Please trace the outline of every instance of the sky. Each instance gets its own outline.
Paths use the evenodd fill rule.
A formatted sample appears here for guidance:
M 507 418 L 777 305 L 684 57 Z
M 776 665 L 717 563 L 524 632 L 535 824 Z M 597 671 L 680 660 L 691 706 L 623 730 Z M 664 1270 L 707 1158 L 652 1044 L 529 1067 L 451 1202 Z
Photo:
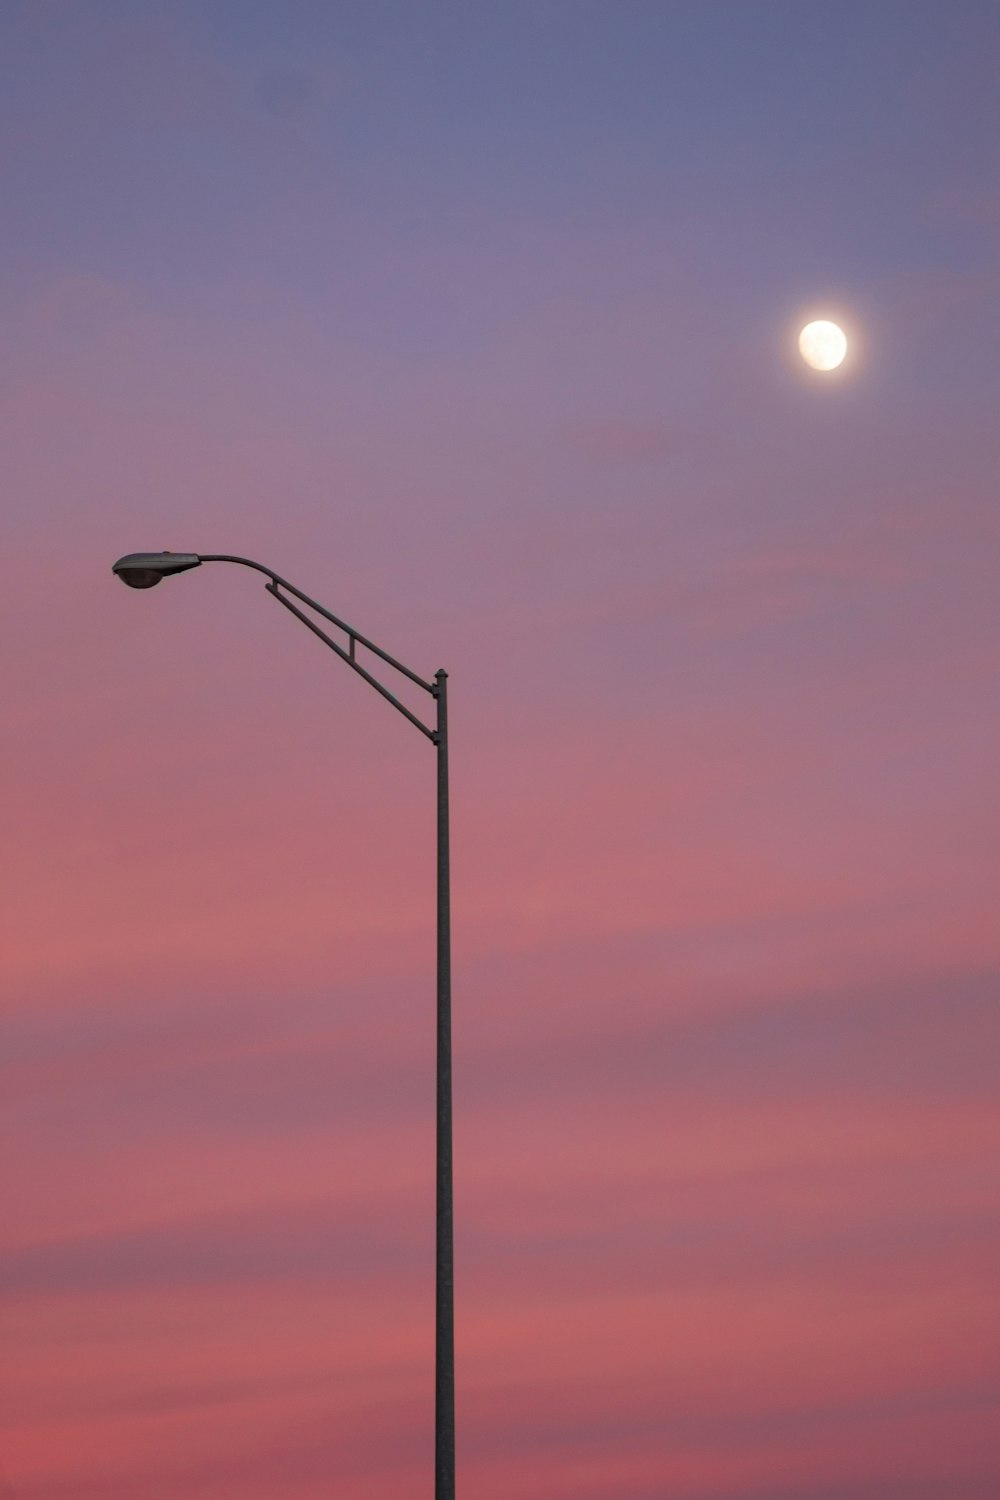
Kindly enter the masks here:
M 0 1494 L 7 1500 L 429 1500 L 433 1488 L 434 750 L 265 594 L 258 574 L 214 564 L 140 595 L 117 584 L 110 563 L 133 549 L 239 553 L 279 571 L 424 675 L 451 673 L 458 1494 L 484 1500 L 992 1500 L 1000 1493 L 997 1100 L 1000 856 L 997 421 L 1000 332 L 1000 6 L 980 0 L 364 0 L 1 0 L 0 7 L 0 449 L 3 455 L 3 1150 Z M 798 360 L 795 335 L 810 317 L 833 317 L 850 339 L 842 369 L 820 376 Z

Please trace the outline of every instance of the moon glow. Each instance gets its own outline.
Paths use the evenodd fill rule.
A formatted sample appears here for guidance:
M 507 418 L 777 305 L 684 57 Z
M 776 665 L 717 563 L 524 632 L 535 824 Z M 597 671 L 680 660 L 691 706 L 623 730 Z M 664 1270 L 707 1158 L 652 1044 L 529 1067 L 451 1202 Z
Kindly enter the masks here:
M 823 320 L 808 323 L 801 331 L 798 340 L 800 354 L 807 364 L 819 371 L 829 371 L 838 367 L 844 360 L 847 350 L 847 339 L 842 329 L 835 323 Z

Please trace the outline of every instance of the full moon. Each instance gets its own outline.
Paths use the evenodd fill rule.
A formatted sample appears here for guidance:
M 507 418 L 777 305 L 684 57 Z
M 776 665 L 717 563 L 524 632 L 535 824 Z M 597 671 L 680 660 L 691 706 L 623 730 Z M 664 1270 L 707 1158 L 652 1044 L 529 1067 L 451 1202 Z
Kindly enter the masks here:
M 838 367 L 844 360 L 847 350 L 847 339 L 842 329 L 833 322 L 821 320 L 809 323 L 801 330 L 798 340 L 799 351 L 807 364 L 819 371 L 829 371 Z

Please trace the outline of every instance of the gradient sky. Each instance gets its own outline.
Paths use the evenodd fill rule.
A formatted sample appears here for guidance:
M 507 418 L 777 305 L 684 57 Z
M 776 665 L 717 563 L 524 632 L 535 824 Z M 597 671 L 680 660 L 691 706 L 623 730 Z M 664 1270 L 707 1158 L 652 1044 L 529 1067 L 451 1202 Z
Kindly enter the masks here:
M 997 1105 L 1000 850 L 997 424 L 1000 333 L 1000 6 L 975 0 L 667 1 L 4 0 L 0 8 L 0 364 L 5 544 L 4 629 L 3 1495 L 21 1500 L 381 1500 L 431 1496 L 433 1377 L 433 752 L 422 738 L 265 596 L 256 575 L 220 565 L 137 595 L 113 582 L 109 564 L 130 549 L 235 552 L 264 560 L 423 672 L 451 671 L 454 799 L 458 1460 L 462 1500 L 995 1500 L 1000 1491 Z M 797 361 L 794 335 L 810 314 L 840 318 L 853 342 L 843 371 L 820 378 Z

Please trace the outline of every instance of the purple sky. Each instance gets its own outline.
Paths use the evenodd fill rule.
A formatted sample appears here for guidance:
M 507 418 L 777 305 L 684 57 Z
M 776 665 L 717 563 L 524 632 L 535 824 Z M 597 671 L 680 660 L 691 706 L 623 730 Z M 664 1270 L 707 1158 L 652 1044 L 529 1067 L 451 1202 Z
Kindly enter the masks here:
M 1000 876 L 997 351 L 1000 346 L 1000 7 L 968 0 L 394 3 L 5 0 L 0 10 L 0 420 L 5 494 L 4 871 L 2 1478 L 16 1500 L 393 1500 L 433 1489 L 433 753 L 418 735 L 265 597 L 256 576 L 220 565 L 140 596 L 114 583 L 109 564 L 134 549 L 240 553 L 269 564 L 421 671 L 452 673 L 459 1495 L 465 1500 L 991 1500 L 1000 1494 L 997 1101 Z M 813 315 L 841 320 L 852 345 L 841 372 L 812 375 L 794 352 L 798 328 Z

